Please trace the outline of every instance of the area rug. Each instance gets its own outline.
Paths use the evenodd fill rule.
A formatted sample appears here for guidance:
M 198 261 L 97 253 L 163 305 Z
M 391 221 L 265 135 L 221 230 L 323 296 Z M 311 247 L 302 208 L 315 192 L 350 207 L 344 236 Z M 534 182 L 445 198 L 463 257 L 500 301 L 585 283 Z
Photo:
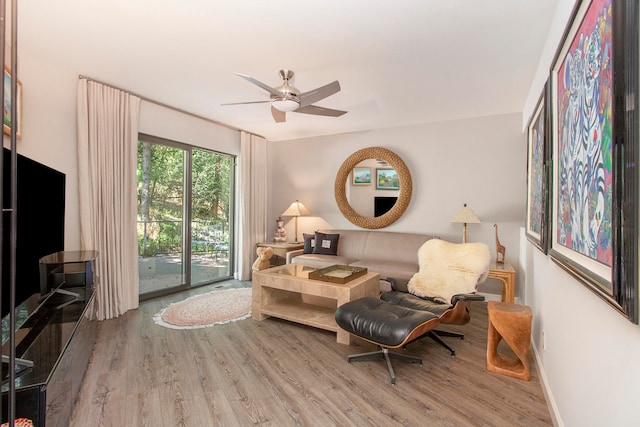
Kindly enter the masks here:
M 235 289 L 217 290 L 204 294 L 193 296 L 179 302 L 170 305 L 154 315 L 153 319 L 156 324 L 173 329 L 193 329 L 209 327 L 245 319 L 251 316 L 251 288 L 233 288 Z

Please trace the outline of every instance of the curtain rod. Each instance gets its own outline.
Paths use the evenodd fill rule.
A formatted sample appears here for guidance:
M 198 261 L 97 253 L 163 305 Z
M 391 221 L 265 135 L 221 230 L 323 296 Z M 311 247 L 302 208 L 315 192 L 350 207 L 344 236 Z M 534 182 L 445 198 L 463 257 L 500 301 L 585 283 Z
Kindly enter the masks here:
M 83 79 L 104 85 L 121 91 L 126 92 L 143 100 L 190 116 L 203 120 L 207 121 L 214 124 L 225 127 L 232 130 L 244 132 L 267 140 L 264 136 L 235 127 L 191 112 L 163 103 L 121 88 L 112 85 L 83 75 L 79 75 L 78 78 Z

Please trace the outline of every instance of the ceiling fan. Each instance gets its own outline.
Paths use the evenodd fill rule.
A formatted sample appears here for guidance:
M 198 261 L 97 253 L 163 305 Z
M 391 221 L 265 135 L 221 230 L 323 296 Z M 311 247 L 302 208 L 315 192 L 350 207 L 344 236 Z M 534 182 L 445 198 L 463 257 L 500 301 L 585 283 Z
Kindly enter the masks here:
M 283 80 L 283 84 L 274 88 L 267 85 L 247 75 L 237 73 L 233 73 L 269 92 L 271 100 L 230 103 L 222 104 L 223 106 L 232 105 L 263 103 L 271 102 L 271 110 L 273 118 L 277 122 L 286 122 L 286 112 L 291 112 L 336 117 L 341 116 L 347 112 L 318 106 L 313 104 L 340 91 L 340 86 L 338 80 L 313 90 L 302 93 L 290 83 L 294 75 L 293 71 L 285 69 L 279 71 L 279 75 Z

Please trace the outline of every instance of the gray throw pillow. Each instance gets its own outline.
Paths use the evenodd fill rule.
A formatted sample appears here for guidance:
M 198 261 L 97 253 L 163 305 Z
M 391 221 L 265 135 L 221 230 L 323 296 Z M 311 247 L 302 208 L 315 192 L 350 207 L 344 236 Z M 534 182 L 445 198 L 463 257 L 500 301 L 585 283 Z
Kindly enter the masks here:
M 340 234 L 329 234 L 317 232 L 315 234 L 315 246 L 313 250 L 313 254 L 337 255 L 337 251 L 339 238 Z
M 309 234 L 303 233 L 304 244 L 303 253 L 306 254 L 312 254 L 315 246 L 315 234 Z

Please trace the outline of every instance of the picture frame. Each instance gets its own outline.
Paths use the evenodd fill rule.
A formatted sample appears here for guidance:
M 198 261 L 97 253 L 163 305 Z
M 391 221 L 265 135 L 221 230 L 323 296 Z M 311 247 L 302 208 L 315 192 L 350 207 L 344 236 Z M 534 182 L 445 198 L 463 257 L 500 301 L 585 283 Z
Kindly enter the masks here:
M 396 170 L 392 168 L 376 168 L 376 189 L 383 190 L 400 190 L 400 181 Z
M 638 77 L 638 5 L 636 0 L 578 0 L 551 67 L 551 172 L 549 253 L 553 261 L 634 323 L 638 323 Z
M 10 114 L 11 110 L 11 101 L 12 77 L 9 67 L 5 66 L 4 69 L 4 92 L 3 115 L 3 132 L 9 136 L 11 133 L 12 122 Z M 17 138 L 21 138 L 22 130 L 22 83 L 19 79 L 17 82 L 17 125 L 16 134 Z
M 352 185 L 359 186 L 366 186 L 371 185 L 372 181 L 371 180 L 371 167 L 354 167 L 352 171 Z
M 547 116 L 549 111 L 547 104 L 549 98 L 548 91 L 550 85 L 546 82 L 527 127 L 527 182 L 526 227 L 525 231 L 527 239 L 544 253 L 548 254 L 548 234 L 549 226 L 548 222 L 549 194 L 548 128 L 549 121 Z

